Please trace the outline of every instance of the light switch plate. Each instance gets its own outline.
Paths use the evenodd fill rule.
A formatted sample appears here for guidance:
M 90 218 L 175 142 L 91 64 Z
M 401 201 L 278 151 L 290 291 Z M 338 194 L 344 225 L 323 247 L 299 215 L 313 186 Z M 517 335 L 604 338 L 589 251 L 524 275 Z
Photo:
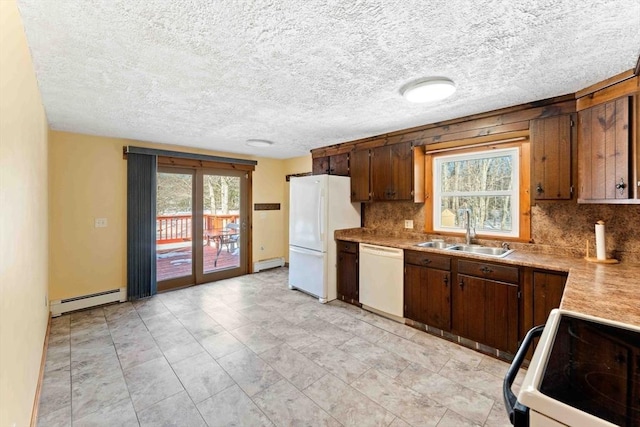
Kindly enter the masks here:
M 107 218 L 95 218 L 95 220 L 94 224 L 95 228 L 103 228 L 107 227 Z
M 409 229 L 413 229 L 414 225 L 413 224 L 413 220 L 404 220 L 404 228 Z

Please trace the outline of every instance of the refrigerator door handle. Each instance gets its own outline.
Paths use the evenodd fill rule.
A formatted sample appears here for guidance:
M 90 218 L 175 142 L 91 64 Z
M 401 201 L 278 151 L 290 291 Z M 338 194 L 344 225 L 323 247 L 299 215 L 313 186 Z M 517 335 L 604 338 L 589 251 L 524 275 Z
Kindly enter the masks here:
M 316 251 L 298 247 L 294 246 L 289 246 L 291 252 L 292 252 L 319 257 L 321 257 L 325 254 L 322 252 Z
M 324 222 L 325 200 L 324 191 L 325 190 L 321 189 L 320 194 L 320 204 L 318 212 L 318 223 L 319 237 L 319 241 L 323 241 L 325 232 L 324 227 Z

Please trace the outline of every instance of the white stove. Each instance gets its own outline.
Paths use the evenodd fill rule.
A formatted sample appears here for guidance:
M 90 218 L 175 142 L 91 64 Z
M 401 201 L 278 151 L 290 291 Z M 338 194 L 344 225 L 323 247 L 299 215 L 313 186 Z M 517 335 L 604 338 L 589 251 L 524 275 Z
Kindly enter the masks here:
M 553 310 L 545 326 L 532 329 L 525 339 L 514 360 L 505 380 L 504 390 L 505 402 L 513 426 L 547 426 L 551 427 L 570 426 L 582 427 L 599 426 L 640 427 L 640 326 L 630 325 L 567 311 Z M 512 382 L 533 339 L 542 334 L 516 400 L 510 389 Z

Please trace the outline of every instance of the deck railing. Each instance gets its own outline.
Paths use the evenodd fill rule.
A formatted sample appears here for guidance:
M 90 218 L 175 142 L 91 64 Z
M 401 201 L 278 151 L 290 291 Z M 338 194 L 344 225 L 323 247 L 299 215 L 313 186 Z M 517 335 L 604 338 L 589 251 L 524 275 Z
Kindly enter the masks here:
M 161 216 L 157 216 L 156 223 L 156 244 L 162 244 L 174 243 L 192 240 L 192 215 L 165 215 Z M 203 229 L 207 230 L 216 229 L 223 229 L 230 223 L 238 221 L 239 216 L 235 214 L 218 215 L 206 214 L 203 217 Z

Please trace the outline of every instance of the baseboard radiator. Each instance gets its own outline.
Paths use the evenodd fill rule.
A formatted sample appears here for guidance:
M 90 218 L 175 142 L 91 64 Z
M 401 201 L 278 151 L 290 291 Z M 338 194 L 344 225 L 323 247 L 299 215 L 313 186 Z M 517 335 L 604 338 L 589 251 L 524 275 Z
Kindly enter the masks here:
M 262 270 L 278 267 L 281 267 L 285 265 L 285 261 L 283 257 L 273 258 L 254 262 L 253 272 L 256 273 Z
M 123 302 L 127 301 L 127 295 L 126 288 L 120 288 L 98 293 L 60 300 L 51 301 L 50 308 L 52 317 L 56 317 L 68 312 L 84 309 L 117 301 Z

